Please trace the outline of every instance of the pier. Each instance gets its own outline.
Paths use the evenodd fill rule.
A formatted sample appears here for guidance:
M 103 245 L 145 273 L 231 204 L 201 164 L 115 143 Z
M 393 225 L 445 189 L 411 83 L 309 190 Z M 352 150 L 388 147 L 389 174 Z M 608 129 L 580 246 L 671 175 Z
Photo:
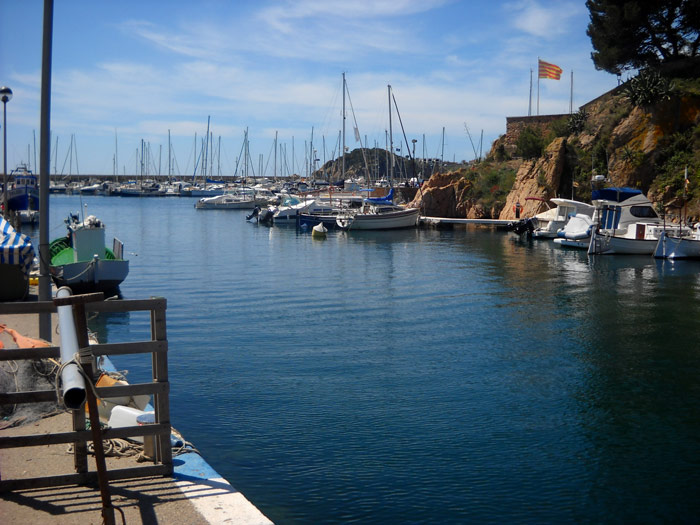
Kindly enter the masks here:
M 514 221 L 510 220 L 490 219 L 478 219 L 456 218 L 422 216 L 418 219 L 421 225 L 438 227 L 449 224 L 472 224 L 492 226 L 505 226 Z
M 43 415 L 41 409 L 22 411 L 5 419 L 0 427 L 0 513 L 7 523 L 44 523 L 77 524 L 98 521 L 101 513 L 103 523 L 188 523 L 202 525 L 227 522 L 249 525 L 266 525 L 272 522 L 210 466 L 191 445 L 170 426 L 169 393 L 165 323 L 166 299 L 103 301 L 84 304 L 91 295 L 58 298 L 53 302 L 0 303 L 0 361 L 14 374 L 17 391 L 0 392 L 0 404 L 24 407 L 30 403 L 55 403 L 56 391 L 33 377 L 30 365 L 20 367 L 20 363 L 43 360 L 63 361 L 62 349 L 74 340 L 80 343 L 80 362 L 86 371 L 86 380 L 93 378 L 91 360 L 105 358 L 104 369 L 110 369 L 108 355 L 151 353 L 153 382 L 106 386 L 95 383 L 95 391 L 86 388 L 91 430 L 86 430 L 86 411 L 82 405 L 72 410 L 59 409 Z M 81 307 L 81 312 L 103 312 L 143 311 L 151 314 L 151 340 L 112 344 L 82 341 L 87 334 L 84 318 L 75 320 L 75 333 L 60 339 L 60 346 L 38 339 L 38 313 L 51 314 L 53 332 L 72 332 L 71 324 L 61 317 L 59 308 L 75 308 L 75 303 Z M 95 392 L 102 403 L 116 395 L 153 394 L 154 423 L 144 425 L 100 428 Z M 139 455 L 124 453 L 124 437 L 142 436 L 143 450 Z M 94 445 L 95 464 L 88 459 L 87 442 Z M 173 436 L 182 442 L 173 445 Z M 109 451 L 102 449 L 108 443 Z

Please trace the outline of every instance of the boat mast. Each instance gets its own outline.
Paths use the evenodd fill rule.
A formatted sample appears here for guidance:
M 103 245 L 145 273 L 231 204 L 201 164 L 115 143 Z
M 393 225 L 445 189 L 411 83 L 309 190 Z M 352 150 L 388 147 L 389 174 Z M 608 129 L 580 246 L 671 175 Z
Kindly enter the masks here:
M 117 131 L 115 127 L 115 183 L 118 179 L 119 172 L 118 167 L 118 140 Z
M 171 149 L 171 133 L 169 128 L 168 131 L 168 181 L 170 181 L 172 173 L 171 156 L 172 158 Z
M 345 122 L 346 118 L 345 105 L 345 97 L 346 83 L 345 74 L 343 71 L 342 77 L 343 85 L 342 87 L 343 91 L 342 104 L 342 167 L 341 176 L 343 181 L 345 181 L 345 137 L 346 131 Z
M 204 154 L 202 166 L 203 175 L 204 183 L 204 188 L 206 188 L 207 167 L 208 155 L 209 143 L 210 121 L 210 116 L 208 116 L 206 138 L 204 146 Z
M 391 112 L 391 87 L 392 86 L 388 85 L 388 92 L 389 114 L 389 133 L 390 155 L 390 161 L 388 181 L 390 186 L 392 186 L 394 166 L 394 157 L 393 136 Z

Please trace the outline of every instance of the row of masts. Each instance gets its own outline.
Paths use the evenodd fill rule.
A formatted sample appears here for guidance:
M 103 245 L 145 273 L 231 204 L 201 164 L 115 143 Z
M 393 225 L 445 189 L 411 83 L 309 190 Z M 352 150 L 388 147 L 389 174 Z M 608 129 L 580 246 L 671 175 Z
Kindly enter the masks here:
M 332 162 L 326 162 L 327 147 L 324 135 L 322 148 L 323 156 L 321 174 L 316 166 L 321 161 L 314 143 L 314 130 L 312 126 L 310 143 L 304 142 L 305 157 L 303 170 L 297 170 L 294 137 L 292 137 L 292 160 L 290 164 L 286 144 L 279 144 L 276 131 L 273 146 L 275 155 L 269 155 L 266 164 L 263 155 L 259 155 L 257 171 L 253 166 L 249 151 L 248 128 L 245 129 L 242 148 L 235 162 L 234 176 L 266 176 L 271 158 L 274 158 L 273 177 L 291 177 L 305 170 L 307 179 L 318 175 L 329 180 L 333 173 L 338 176 L 335 166 L 340 159 L 340 180 L 346 180 L 346 122 L 347 118 L 346 95 L 352 109 L 345 74 L 343 72 L 342 124 L 337 143 L 331 156 Z M 416 139 L 412 139 L 412 148 L 405 136 L 402 122 L 401 126 L 407 149 L 407 157 L 400 156 L 401 164 L 397 163 L 397 153 L 403 149 L 400 142 L 395 148 L 394 137 L 393 106 L 400 121 L 400 116 L 391 85 L 387 85 L 390 124 L 385 132 L 385 176 L 389 182 L 396 180 L 397 168 L 400 179 L 408 177 L 405 158 L 412 164 L 413 177 L 417 176 L 415 152 Z M 186 165 L 194 157 L 192 179 L 199 177 L 206 182 L 208 177 L 222 177 L 221 162 L 221 135 L 215 148 L 214 134 L 211 130 L 211 116 L 207 120 L 207 131 L 200 144 L 195 132 L 193 151 Z M 154 155 L 150 142 L 141 139 L 140 147 L 135 150 L 133 175 L 143 177 L 162 176 L 162 154 L 163 146 L 159 145 L 158 156 Z M 379 161 L 376 154 L 378 147 L 376 140 L 373 150 L 367 143 L 367 138 L 362 141 L 353 111 L 353 126 L 356 142 L 359 142 L 367 181 L 379 177 Z M 59 137 L 56 137 L 54 151 L 54 174 L 60 176 L 67 172 L 69 178 L 73 173 L 73 164 L 75 163 L 75 174 L 79 175 L 76 137 L 73 133 L 63 165 L 59 173 L 57 164 Z M 178 171 L 178 176 L 182 176 L 172 145 L 170 129 L 168 131 L 167 178 L 172 178 Z M 118 139 L 116 129 L 112 174 L 119 177 Z M 443 162 L 444 148 L 444 130 L 443 126 L 443 145 L 439 165 L 434 158 L 429 163 L 431 173 Z M 423 135 L 423 160 L 419 161 L 421 174 L 425 173 L 425 135 Z M 374 150 L 373 171 L 368 163 L 366 152 Z M 127 175 L 126 163 L 122 168 L 123 175 Z M 341 155 L 336 156 L 337 149 Z

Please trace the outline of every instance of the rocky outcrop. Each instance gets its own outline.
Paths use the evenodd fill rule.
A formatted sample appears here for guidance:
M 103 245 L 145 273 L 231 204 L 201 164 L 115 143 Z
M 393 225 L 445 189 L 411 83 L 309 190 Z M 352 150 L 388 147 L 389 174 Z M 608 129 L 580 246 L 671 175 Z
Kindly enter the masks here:
M 541 211 L 542 201 L 546 201 L 555 196 L 560 184 L 561 176 L 564 170 L 566 158 L 566 142 L 564 138 L 556 138 L 546 149 L 544 155 L 540 158 L 523 163 L 517 173 L 514 185 L 498 218 L 502 220 L 508 220 L 515 219 L 515 207 L 518 202 L 522 205 L 521 217 L 533 216 Z
M 452 218 L 457 217 L 457 203 L 455 187 L 459 182 L 452 173 L 448 174 L 436 173 L 426 182 L 418 193 L 411 206 L 420 206 L 422 215 L 437 217 L 447 217 Z

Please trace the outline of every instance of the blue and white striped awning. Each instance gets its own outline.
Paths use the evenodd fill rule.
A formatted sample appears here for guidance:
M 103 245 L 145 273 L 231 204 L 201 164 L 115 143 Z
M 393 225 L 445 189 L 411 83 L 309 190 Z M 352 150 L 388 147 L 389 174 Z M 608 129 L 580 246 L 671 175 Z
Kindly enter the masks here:
M 34 249 L 29 237 L 16 231 L 5 219 L 0 218 L 0 264 L 18 264 L 22 266 L 22 270 L 28 275 L 30 271 L 34 257 Z

